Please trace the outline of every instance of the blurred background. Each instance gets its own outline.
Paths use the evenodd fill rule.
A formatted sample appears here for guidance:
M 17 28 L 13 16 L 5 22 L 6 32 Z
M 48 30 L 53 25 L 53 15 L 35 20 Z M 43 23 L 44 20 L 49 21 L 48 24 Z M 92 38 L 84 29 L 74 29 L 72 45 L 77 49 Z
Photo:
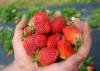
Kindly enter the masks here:
M 52 14 L 53 17 L 55 11 L 58 10 L 60 10 L 62 13 L 63 17 L 70 19 L 73 17 L 81 18 L 85 18 L 89 20 L 89 25 L 91 29 L 92 41 L 93 41 L 92 43 L 92 47 L 91 51 L 90 56 L 94 56 L 94 64 L 96 67 L 96 71 L 100 71 L 100 60 L 99 62 L 100 58 L 100 50 L 99 52 L 100 48 L 100 0 L 0 0 L 0 63 L 1 65 L 5 65 L 8 64 L 14 60 L 13 54 L 13 50 L 11 42 L 11 40 L 13 36 L 14 29 L 16 25 L 20 20 L 22 18 L 23 14 L 27 14 L 27 13 L 31 15 L 35 12 L 35 11 L 40 10 L 45 8 L 50 10 Z

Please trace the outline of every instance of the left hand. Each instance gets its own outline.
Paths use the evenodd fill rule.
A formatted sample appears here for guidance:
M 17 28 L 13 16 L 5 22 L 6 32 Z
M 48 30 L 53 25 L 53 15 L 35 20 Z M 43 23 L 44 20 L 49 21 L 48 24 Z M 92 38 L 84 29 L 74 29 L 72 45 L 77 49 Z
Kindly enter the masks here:
M 28 56 L 24 48 L 23 43 L 23 30 L 25 26 L 26 26 L 28 22 L 25 18 L 24 16 L 16 27 L 14 35 L 12 41 L 14 52 L 14 58 L 15 56 L 14 64 L 20 67 L 21 67 L 21 71 L 37 71 L 35 70 L 37 66 L 38 65 L 34 62 L 33 64 L 32 60 L 32 57 Z

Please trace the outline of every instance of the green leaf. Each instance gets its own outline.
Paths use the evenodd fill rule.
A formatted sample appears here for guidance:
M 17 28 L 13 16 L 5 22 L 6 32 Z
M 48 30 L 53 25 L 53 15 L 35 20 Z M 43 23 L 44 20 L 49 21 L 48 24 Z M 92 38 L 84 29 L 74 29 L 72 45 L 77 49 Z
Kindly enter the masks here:
M 88 57 L 85 63 L 85 64 L 89 65 L 93 65 L 95 63 L 93 62 L 94 58 L 93 55 L 92 57 Z
M 78 70 L 81 71 L 87 71 L 87 67 L 88 66 L 84 65 Z

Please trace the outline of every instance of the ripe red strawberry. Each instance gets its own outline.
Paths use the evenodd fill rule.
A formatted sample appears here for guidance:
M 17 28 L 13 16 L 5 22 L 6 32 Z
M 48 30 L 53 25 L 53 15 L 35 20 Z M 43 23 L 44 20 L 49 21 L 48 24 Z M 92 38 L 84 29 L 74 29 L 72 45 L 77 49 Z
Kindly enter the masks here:
M 33 55 L 35 52 L 37 48 L 34 44 L 33 41 L 32 37 L 28 37 L 24 39 L 24 47 L 26 51 L 29 56 L 33 56 Z
M 44 65 L 48 65 L 53 63 L 56 62 L 56 61 L 58 57 L 59 53 L 57 49 L 52 47 L 46 47 L 42 49 L 41 49 L 39 53 L 39 59 L 41 64 Z
M 49 38 L 48 36 L 47 46 L 50 47 L 51 46 L 52 47 L 56 47 L 57 46 L 57 42 L 61 39 L 61 37 L 59 33 L 55 33 L 55 34 L 50 36 Z
M 31 56 L 35 53 L 36 49 L 45 47 L 46 43 L 47 43 L 47 39 L 45 35 L 33 34 L 35 35 L 33 35 L 30 37 L 25 38 L 24 41 L 24 46 L 26 50 L 26 52 L 29 53 L 27 54 Z
M 45 35 L 36 34 L 35 33 L 32 37 L 33 42 L 36 47 L 41 48 L 45 47 L 47 43 L 47 39 Z
M 57 17 L 56 19 L 55 17 L 51 23 L 51 25 L 53 32 L 57 33 L 61 32 L 67 21 L 65 18 Z
M 41 34 L 45 33 L 49 33 L 51 30 L 50 19 L 48 15 L 49 14 L 47 14 L 44 12 L 38 12 L 34 15 L 33 22 L 34 20 L 34 24 L 36 28 L 37 33 Z
M 93 66 L 88 66 L 87 69 L 87 71 L 95 71 L 96 68 Z
M 72 26 L 67 26 L 63 28 L 63 32 L 65 39 L 71 43 L 72 44 L 76 44 L 77 42 L 81 42 L 82 38 L 82 35 L 80 31 L 74 27 Z
M 69 57 L 74 54 L 74 49 L 68 41 L 64 40 L 59 40 L 57 46 L 60 53 L 60 58 L 65 59 Z
M 27 26 L 27 27 L 24 28 L 24 33 L 30 35 L 34 34 L 33 33 L 31 29 Z

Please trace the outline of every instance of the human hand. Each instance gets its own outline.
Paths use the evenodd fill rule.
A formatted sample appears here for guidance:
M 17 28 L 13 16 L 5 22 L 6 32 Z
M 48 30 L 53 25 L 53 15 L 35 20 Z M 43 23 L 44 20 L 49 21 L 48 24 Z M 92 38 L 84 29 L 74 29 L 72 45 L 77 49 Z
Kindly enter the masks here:
M 25 26 L 26 26 L 28 22 L 25 18 L 24 16 L 16 27 L 14 35 L 12 41 L 14 52 L 14 58 L 15 56 L 14 64 L 15 64 L 20 67 L 21 67 L 21 71 L 23 70 L 24 71 L 37 71 L 35 70 L 37 66 L 35 62 L 33 64 L 32 59 L 32 57 L 28 56 L 24 48 L 23 43 L 23 30 Z
M 66 60 L 62 62 L 58 63 L 56 63 L 43 67 L 39 67 L 38 66 L 37 71 L 78 71 L 78 70 L 82 65 L 84 61 L 87 57 L 91 48 L 91 39 L 90 30 L 88 24 L 88 22 L 86 21 L 80 21 L 80 19 L 75 19 L 73 22 L 75 23 L 73 25 L 82 32 L 85 42 L 84 40 L 84 46 L 80 46 L 77 52 L 78 53 L 76 53 L 70 57 Z
M 13 43 L 15 58 L 15 64 L 16 62 L 19 66 L 23 66 L 23 69 L 24 67 L 26 71 L 77 71 L 80 67 L 88 55 L 89 52 L 91 47 L 91 37 L 89 27 L 87 22 L 85 21 L 80 21 L 79 19 L 75 19 L 74 22 L 74 26 L 80 30 L 83 34 L 84 39 L 85 41 L 85 45 L 87 46 L 81 46 L 76 54 L 72 55 L 71 57 L 64 61 L 59 63 L 55 63 L 44 67 L 38 67 L 36 63 L 32 63 L 32 58 L 27 55 L 23 45 L 23 40 L 22 42 L 23 34 L 23 30 L 27 23 L 28 23 L 27 19 L 26 21 L 24 17 L 21 21 L 16 27 L 15 33 L 13 39 Z

